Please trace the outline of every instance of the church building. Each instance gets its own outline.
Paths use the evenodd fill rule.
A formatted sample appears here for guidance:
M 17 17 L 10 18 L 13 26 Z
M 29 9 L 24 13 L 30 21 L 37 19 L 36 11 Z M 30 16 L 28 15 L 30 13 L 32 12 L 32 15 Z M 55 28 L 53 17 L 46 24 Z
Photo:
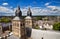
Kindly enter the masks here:
M 12 29 L 13 35 L 14 35 L 20 38 L 21 37 L 25 36 L 26 35 L 26 31 L 25 28 L 27 27 L 32 28 L 33 24 L 32 20 L 33 22 L 32 17 L 32 13 L 30 9 L 30 7 L 27 12 L 27 16 L 24 18 L 22 18 L 22 11 L 21 11 L 19 6 L 18 6 L 15 13 L 15 16 L 12 21 Z

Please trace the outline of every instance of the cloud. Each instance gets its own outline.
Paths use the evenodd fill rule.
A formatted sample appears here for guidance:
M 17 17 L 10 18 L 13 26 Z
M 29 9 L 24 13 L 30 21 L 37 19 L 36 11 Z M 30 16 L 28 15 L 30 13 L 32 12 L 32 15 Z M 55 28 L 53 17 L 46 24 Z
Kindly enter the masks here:
M 45 6 L 47 6 L 51 3 L 45 3 Z
M 47 8 L 51 8 L 52 10 L 56 9 L 56 6 L 47 6 Z
M 40 13 L 41 9 L 37 7 L 31 7 L 31 11 L 33 15 L 38 15 Z M 26 6 L 25 8 L 21 8 L 21 12 L 22 10 L 23 15 L 27 15 L 28 8 Z
M 0 6 L 0 16 L 6 16 L 4 15 L 9 16 L 7 15 L 11 16 L 9 15 L 14 15 L 14 11 L 11 9 L 6 7 Z
M 52 11 L 60 12 L 60 7 L 56 6 L 53 6 L 51 5 L 46 7 L 48 8 Z
M 11 5 L 10 8 L 13 8 Z
M 56 9 L 55 6 L 47 6 L 49 7 L 47 8 L 43 8 L 39 7 L 30 7 L 31 9 L 32 15 L 60 15 L 60 12 L 57 11 L 59 10 L 55 11 L 48 9 L 48 8 L 51 8 Z M 26 16 L 28 9 L 28 8 L 24 7 L 26 8 L 21 8 L 21 10 L 24 16 L 25 14 Z M 59 6 L 59 8 L 60 8 L 60 7 Z
M 44 11 L 49 14 L 46 15 L 59 15 L 60 17 L 60 7 L 51 5 L 48 5 L 53 2 L 49 2 L 51 3 L 45 3 L 46 8 L 47 9 L 43 11 L 44 13 Z M 47 12 L 45 11 L 47 10 Z
M 8 3 L 4 3 L 1 5 L 8 5 Z
M 14 11 L 6 7 L 0 6 L 0 12 L 10 13 L 14 13 L 12 12 Z
M 48 4 L 55 2 L 56 1 L 52 1 L 52 2 L 45 3 L 46 8 L 48 8 L 53 11 L 60 10 L 60 7 L 51 5 Z
M 42 7 L 30 7 L 31 8 L 32 15 L 60 15 L 59 9 L 60 10 L 60 7 L 58 7 L 56 6 L 56 8 L 55 8 L 55 6 L 48 6 L 48 8 L 42 8 Z M 9 15 L 10 17 L 11 15 L 15 15 L 16 8 L 14 8 L 14 10 L 11 9 L 11 8 L 7 8 L 7 7 L 0 6 L 0 15 L 3 15 L 4 16 L 4 15 L 7 15 L 7 16 Z M 28 8 L 29 6 L 23 8 L 21 8 L 21 11 L 22 11 L 22 15 L 27 15 Z M 57 8 L 58 10 L 57 11 L 53 11 L 53 10 L 48 9 L 48 8 L 51 8 L 52 9 L 52 7 L 56 9 Z

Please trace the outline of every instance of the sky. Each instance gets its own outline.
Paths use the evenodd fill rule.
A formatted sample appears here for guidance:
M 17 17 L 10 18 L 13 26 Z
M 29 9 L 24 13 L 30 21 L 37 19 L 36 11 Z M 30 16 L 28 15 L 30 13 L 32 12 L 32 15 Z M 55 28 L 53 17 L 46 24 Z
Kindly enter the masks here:
M 17 7 L 19 5 L 21 9 L 23 15 L 26 15 L 27 12 L 29 7 L 31 8 L 31 11 L 33 15 L 55 15 L 56 17 L 56 15 L 60 16 L 60 0 L 0 0 L 0 16 L 9 16 L 16 15 L 14 14 Z

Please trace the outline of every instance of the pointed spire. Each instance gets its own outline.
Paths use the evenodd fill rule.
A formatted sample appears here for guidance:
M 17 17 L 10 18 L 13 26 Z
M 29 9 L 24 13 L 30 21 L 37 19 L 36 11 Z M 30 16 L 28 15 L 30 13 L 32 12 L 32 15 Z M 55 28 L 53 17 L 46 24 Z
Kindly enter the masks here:
M 22 15 L 22 13 L 20 9 L 20 6 L 17 6 L 17 9 L 15 13 L 17 17 L 18 16 L 21 17 Z
M 27 12 L 27 16 L 32 16 L 32 13 L 30 7 L 29 7 Z
M 28 9 L 29 12 L 31 12 L 30 7 Z
M 20 10 L 20 6 L 18 4 L 17 9 L 18 10 Z

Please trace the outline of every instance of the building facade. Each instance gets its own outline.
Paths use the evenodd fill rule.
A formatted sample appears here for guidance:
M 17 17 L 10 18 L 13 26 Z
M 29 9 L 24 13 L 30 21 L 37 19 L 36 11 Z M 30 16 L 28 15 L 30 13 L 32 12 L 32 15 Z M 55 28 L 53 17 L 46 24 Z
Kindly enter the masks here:
M 32 22 L 32 14 L 30 8 L 29 8 L 27 12 L 27 16 L 24 18 L 22 18 L 22 13 L 19 6 L 18 7 L 15 13 L 17 15 L 13 18 L 12 23 L 12 31 L 14 35 L 20 38 L 25 39 L 26 33 L 25 27 L 26 29 L 26 27 L 31 28 L 32 28 L 33 23 Z

